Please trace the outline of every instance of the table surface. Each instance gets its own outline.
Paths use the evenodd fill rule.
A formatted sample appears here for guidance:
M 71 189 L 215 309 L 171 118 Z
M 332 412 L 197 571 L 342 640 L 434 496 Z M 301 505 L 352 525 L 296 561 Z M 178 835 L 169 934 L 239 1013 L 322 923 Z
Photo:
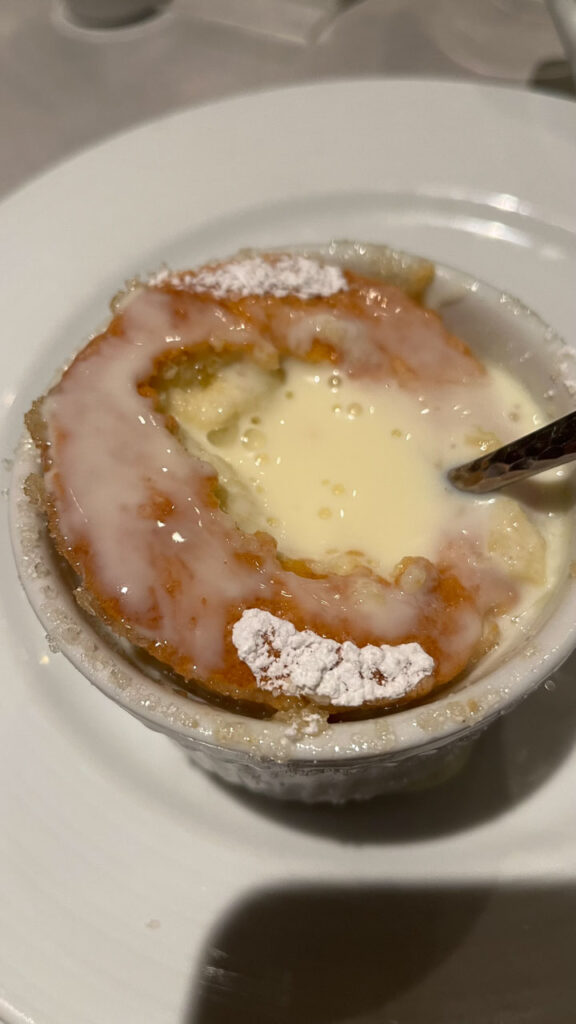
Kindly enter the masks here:
M 0 10 L 0 122 L 3 142 L 0 166 L 0 197 L 67 156 L 111 134 L 187 106 L 238 93 L 295 83 L 345 76 L 417 76 L 505 82 L 563 92 L 572 88 L 562 48 L 544 4 L 536 0 L 485 0 L 368 0 L 358 3 L 342 0 L 237 0 L 173 0 L 161 14 L 133 26 L 105 30 L 85 30 L 71 21 L 61 0 L 4 0 Z

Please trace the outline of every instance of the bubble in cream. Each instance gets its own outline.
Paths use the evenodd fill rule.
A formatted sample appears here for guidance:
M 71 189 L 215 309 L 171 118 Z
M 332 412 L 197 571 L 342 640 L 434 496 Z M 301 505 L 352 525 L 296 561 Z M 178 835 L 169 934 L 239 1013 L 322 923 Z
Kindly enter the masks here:
M 266 436 L 263 431 L 250 427 L 242 435 L 240 440 L 243 445 L 250 450 L 255 450 L 266 443 Z

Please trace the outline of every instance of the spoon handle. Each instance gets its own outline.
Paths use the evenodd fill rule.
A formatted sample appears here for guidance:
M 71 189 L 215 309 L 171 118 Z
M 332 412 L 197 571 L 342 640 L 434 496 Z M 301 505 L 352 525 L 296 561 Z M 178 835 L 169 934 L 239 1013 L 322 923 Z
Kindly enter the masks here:
M 479 493 L 493 491 L 530 476 L 561 465 L 576 459 L 576 411 L 567 415 L 484 456 L 450 470 L 448 476 L 451 483 L 459 489 Z

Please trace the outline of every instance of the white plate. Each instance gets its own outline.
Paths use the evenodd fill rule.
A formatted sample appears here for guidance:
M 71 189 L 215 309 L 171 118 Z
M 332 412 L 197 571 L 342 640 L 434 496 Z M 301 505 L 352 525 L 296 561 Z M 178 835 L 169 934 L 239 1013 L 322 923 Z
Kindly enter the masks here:
M 387 887 L 425 899 L 462 885 L 478 897 L 453 934 L 432 958 L 436 965 L 463 956 L 469 931 L 498 883 L 521 883 L 528 898 L 542 881 L 571 893 L 576 883 L 576 818 L 574 798 L 576 695 L 570 684 L 575 662 L 487 736 L 462 776 L 430 795 L 333 810 L 276 806 L 226 790 L 189 766 L 181 749 L 143 727 L 93 689 L 49 646 L 17 582 L 8 541 L 5 501 L 2 524 L 0 746 L 0 1012 L 9 1024 L 192 1024 L 384 1020 L 373 1007 L 395 1007 L 428 991 L 424 967 L 405 978 L 401 994 L 377 989 L 369 966 L 350 962 L 350 947 L 332 945 L 335 919 L 361 931 L 369 909 L 396 898 Z M 186 265 L 246 245 L 316 242 L 344 236 L 384 241 L 460 267 L 523 299 L 567 337 L 576 323 L 576 189 L 576 105 L 505 89 L 428 82 L 357 81 L 296 88 L 237 99 L 172 116 L 108 142 L 64 164 L 9 199 L 0 209 L 1 284 L 1 404 L 3 456 L 9 458 L 21 428 L 22 413 L 59 364 L 98 325 L 119 282 L 163 263 Z M 298 1001 L 309 975 L 324 997 L 307 1015 Z M 358 994 L 326 1009 L 347 967 Z M 541 914 L 542 959 L 559 930 L 546 934 L 551 904 Z M 289 943 L 285 931 L 293 926 L 296 907 L 302 942 Z M 323 955 L 334 964 L 329 986 L 321 982 Z M 249 962 L 250 947 L 261 960 L 260 967 Z M 501 917 L 488 937 L 503 933 Z M 514 935 L 523 930 L 510 911 Z M 472 1007 L 481 993 L 469 988 Z

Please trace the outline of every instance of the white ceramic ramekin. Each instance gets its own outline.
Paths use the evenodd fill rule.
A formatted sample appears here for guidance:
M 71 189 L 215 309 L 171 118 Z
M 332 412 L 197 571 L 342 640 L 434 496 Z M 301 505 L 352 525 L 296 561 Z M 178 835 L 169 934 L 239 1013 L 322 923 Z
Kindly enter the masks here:
M 23 494 L 23 481 L 38 465 L 32 442 L 24 439 L 15 461 L 11 500 L 13 544 L 22 584 L 55 649 L 59 650 L 101 691 L 152 729 L 164 733 L 184 746 L 193 762 L 225 780 L 274 797 L 308 801 L 343 801 L 430 785 L 455 770 L 472 740 L 496 717 L 509 710 L 550 675 L 576 647 L 576 581 L 571 567 L 576 559 L 574 530 L 561 579 L 535 616 L 532 627 L 486 657 L 471 674 L 428 704 L 370 720 L 329 724 L 314 736 L 278 720 L 258 720 L 215 706 L 185 692 L 180 681 L 125 644 L 103 633 L 97 622 L 79 608 L 73 596 L 73 582 L 56 557 L 40 515 Z M 466 340 L 481 357 L 509 367 L 553 417 L 573 409 L 576 383 L 576 355 L 532 312 L 507 295 L 449 268 L 439 267 L 428 301 L 440 307 L 447 326 Z

